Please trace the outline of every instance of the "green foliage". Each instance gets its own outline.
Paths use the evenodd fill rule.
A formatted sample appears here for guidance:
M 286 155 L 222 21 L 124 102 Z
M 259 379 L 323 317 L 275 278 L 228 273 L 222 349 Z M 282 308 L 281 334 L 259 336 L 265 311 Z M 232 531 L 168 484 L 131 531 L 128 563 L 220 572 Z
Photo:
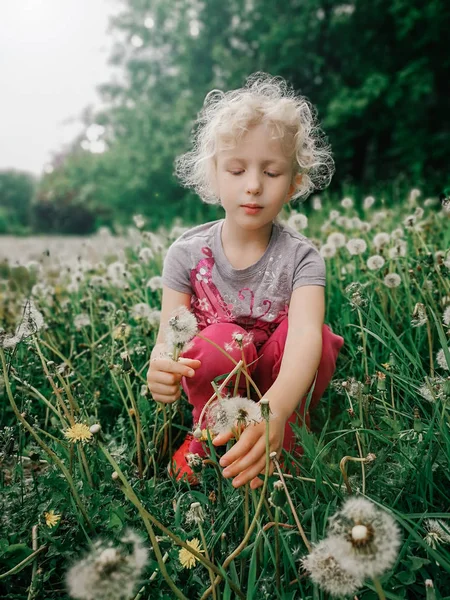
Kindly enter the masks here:
M 123 77 L 99 86 L 104 108 L 96 113 L 87 109 L 84 119 L 87 131 L 93 123 L 105 128 L 98 138 L 106 144 L 103 154 L 90 153 L 90 143 L 82 136 L 74 141 L 70 152 L 54 161 L 55 172 L 43 177 L 34 212 L 36 230 L 87 232 L 101 224 L 127 221 L 130 210 L 147 216 L 152 226 L 167 225 L 178 215 L 187 223 L 213 219 L 218 209 L 200 204 L 191 192 L 181 189 L 173 174 L 175 157 L 189 148 L 190 131 L 205 96 L 213 88 L 229 89 L 241 86 L 250 73 L 260 70 L 284 77 L 313 103 L 333 149 L 337 168 L 330 190 L 339 194 L 349 185 L 376 192 L 391 184 L 425 186 L 436 195 L 448 182 L 448 152 L 450 133 L 446 91 L 450 70 L 447 36 L 450 26 L 450 6 L 443 0 L 432 0 L 425 5 L 418 0 L 379 0 L 346 4 L 336 0 L 292 0 L 280 3 L 263 0 L 206 0 L 201 4 L 194 0 L 178 0 L 168 3 L 163 0 L 122 0 L 122 11 L 111 20 L 111 30 L 120 35 L 111 52 L 111 62 Z M 0 224 L 7 217 L 0 210 Z M 53 191 L 52 207 L 47 203 Z
M 30 207 L 36 183 L 34 178 L 31 174 L 14 170 L 4 170 L 0 172 L 0 234 L 5 233 L 20 233 L 24 231 L 29 224 L 29 215 Z

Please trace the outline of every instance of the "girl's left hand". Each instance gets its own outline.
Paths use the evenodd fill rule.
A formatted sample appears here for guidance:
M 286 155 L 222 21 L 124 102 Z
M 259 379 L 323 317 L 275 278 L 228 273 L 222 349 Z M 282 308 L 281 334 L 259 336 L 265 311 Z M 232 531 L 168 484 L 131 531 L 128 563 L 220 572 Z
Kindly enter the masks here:
M 225 478 L 237 476 L 232 481 L 233 486 L 237 488 L 249 482 L 251 489 L 258 489 L 264 482 L 256 476 L 265 472 L 266 457 L 265 440 L 265 433 L 266 421 L 250 425 L 244 430 L 236 444 L 221 458 L 220 465 L 226 468 L 222 471 Z M 271 416 L 269 431 L 269 453 L 276 451 L 278 458 L 281 453 L 284 437 L 285 426 L 287 419 L 281 416 Z M 219 434 L 213 440 L 213 445 L 223 445 L 234 436 L 232 432 L 224 434 Z M 274 468 L 273 461 L 270 460 L 269 476 L 273 473 Z

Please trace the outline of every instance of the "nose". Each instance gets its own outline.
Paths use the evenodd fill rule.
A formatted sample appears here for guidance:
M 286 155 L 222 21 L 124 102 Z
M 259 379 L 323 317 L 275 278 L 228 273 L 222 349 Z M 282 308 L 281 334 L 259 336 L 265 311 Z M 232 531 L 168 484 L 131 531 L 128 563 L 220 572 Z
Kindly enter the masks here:
M 256 174 L 250 174 L 249 172 L 248 178 L 246 184 L 246 193 L 250 195 L 258 195 L 260 194 L 262 190 L 261 191 L 262 186 L 260 177 L 255 173 Z

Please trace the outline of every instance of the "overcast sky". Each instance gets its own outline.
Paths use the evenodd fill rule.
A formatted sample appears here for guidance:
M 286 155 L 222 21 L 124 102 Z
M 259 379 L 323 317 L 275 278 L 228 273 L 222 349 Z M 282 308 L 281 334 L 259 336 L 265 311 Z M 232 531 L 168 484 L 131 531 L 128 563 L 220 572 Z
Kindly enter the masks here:
M 30 171 L 39 175 L 50 158 L 52 150 L 57 151 L 80 131 L 79 116 L 88 104 L 100 105 L 100 99 L 95 87 L 112 79 L 113 70 L 107 63 L 113 38 L 107 34 L 108 17 L 121 9 L 119 0 L 2 0 L 0 10 L 0 168 L 13 168 Z

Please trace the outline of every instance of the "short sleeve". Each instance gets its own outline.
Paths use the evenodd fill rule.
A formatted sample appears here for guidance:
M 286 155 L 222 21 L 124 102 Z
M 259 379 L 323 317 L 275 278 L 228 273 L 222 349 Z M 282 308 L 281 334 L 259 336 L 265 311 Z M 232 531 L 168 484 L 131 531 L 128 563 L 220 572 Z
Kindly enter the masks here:
M 183 293 L 192 294 L 192 289 L 190 281 L 190 253 L 186 243 L 179 241 L 175 241 L 169 248 L 164 259 L 162 277 L 162 283 L 169 288 Z
M 299 287 L 307 285 L 315 285 L 326 286 L 326 269 L 324 260 L 316 248 L 308 244 L 304 243 L 298 246 L 296 254 L 296 265 L 293 276 L 293 290 Z

